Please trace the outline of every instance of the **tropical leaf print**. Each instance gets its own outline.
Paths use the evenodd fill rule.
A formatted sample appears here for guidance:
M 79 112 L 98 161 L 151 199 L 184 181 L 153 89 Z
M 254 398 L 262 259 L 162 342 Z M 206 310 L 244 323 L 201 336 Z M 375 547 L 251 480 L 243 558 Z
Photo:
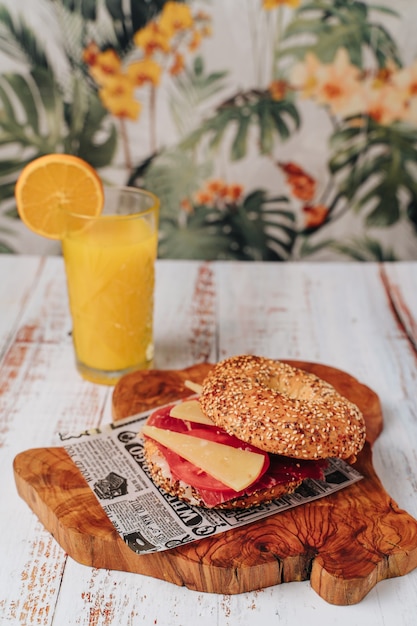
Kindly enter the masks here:
M 300 258 L 307 258 L 316 253 L 333 251 L 352 260 L 360 262 L 393 262 L 399 260 L 391 247 L 386 247 L 376 239 L 366 235 L 362 237 L 351 237 L 346 239 L 346 241 L 339 242 L 334 239 L 327 239 L 317 243 L 312 243 L 307 237 L 302 241 L 300 246 L 299 253 Z
M 415 164 L 417 160 L 417 130 L 400 123 L 385 126 L 369 120 L 364 128 L 348 126 L 334 133 L 332 139 L 333 155 L 329 162 L 330 172 L 339 176 L 339 194 L 354 205 L 358 211 L 366 211 L 365 223 L 369 227 L 386 227 L 397 223 L 401 217 L 408 217 L 402 213 L 404 204 L 401 200 L 402 196 L 408 197 L 408 206 L 415 206 L 417 202 L 417 182 L 415 176 Z
M 198 55 L 190 67 L 185 67 L 183 72 L 173 78 L 169 102 L 172 118 L 176 126 L 180 136 L 185 136 L 196 126 L 200 123 L 201 109 L 202 105 L 225 89 L 227 85 L 226 80 L 228 73 L 224 71 L 206 73 L 203 58 Z
M 209 147 L 213 150 L 220 145 L 228 130 L 232 129 L 234 134 L 230 146 L 230 157 L 233 162 L 245 157 L 247 153 L 249 132 L 252 127 L 257 130 L 260 149 L 260 154 L 270 154 L 275 145 L 276 140 L 285 140 L 299 128 L 300 122 L 298 111 L 291 99 L 274 100 L 269 90 L 252 90 L 247 92 L 238 94 L 221 104 L 217 109 L 215 115 L 206 120 L 181 143 L 182 149 L 194 149 L 203 139 L 207 139 Z
M 97 36 L 103 49 L 109 46 L 117 50 L 118 54 L 122 56 L 132 49 L 134 34 L 160 13 L 167 0 L 150 0 L 145 2 L 138 0 L 81 0 L 60 0 L 60 4 L 69 12 L 81 17 L 85 23 L 86 29 L 93 40 Z M 107 12 L 107 28 L 99 21 L 100 13 L 99 8 L 102 14 Z
M 0 52 L 14 64 L 0 75 L 0 203 L 0 233 L 7 241 L 12 236 L 3 220 L 17 217 L 13 201 L 14 182 L 25 163 L 44 153 L 58 151 L 80 155 L 111 179 L 150 189 L 161 198 L 159 255 L 164 258 L 220 258 L 250 260 L 281 260 L 346 257 L 359 261 L 392 260 L 402 255 L 401 244 L 388 245 L 390 234 L 410 227 L 417 236 L 417 61 L 405 62 L 411 48 L 397 37 L 402 20 L 408 20 L 404 7 L 382 0 L 262 0 L 221 3 L 205 0 L 41 0 L 55 32 L 50 43 L 34 17 L 40 0 L 33 0 L 23 15 L 0 6 Z M 241 13 L 235 23 L 226 23 L 234 11 Z M 0 252 L 9 250 L 9 244 L 0 242 Z M 255 177 L 262 167 L 261 181 Z
M 322 62 L 330 62 L 335 56 L 338 48 L 345 48 L 348 52 L 351 62 L 360 68 L 365 67 L 365 51 L 375 56 L 379 66 L 384 67 L 388 60 L 393 60 L 401 66 L 401 60 L 396 43 L 384 26 L 372 21 L 371 16 L 376 12 L 382 13 L 394 16 L 398 15 L 394 10 L 381 6 L 353 0 L 318 0 L 302 4 L 298 9 L 296 15 L 285 30 L 281 52 L 281 58 L 290 56 L 300 60 L 304 58 L 308 52 L 315 54 Z
M 50 69 L 50 65 L 43 46 L 34 32 L 27 26 L 23 20 L 13 18 L 7 8 L 3 6 L 0 9 L 0 50 L 9 57 L 29 66 L 33 67 Z
M 287 207 L 288 201 L 285 196 L 271 197 L 262 189 L 254 190 L 241 199 L 238 194 L 236 200 L 228 199 L 220 182 L 212 181 L 218 188 L 217 193 L 207 194 L 207 198 L 193 203 L 182 203 L 186 207 L 180 220 L 173 218 L 164 220 L 162 226 L 163 233 L 159 246 L 159 255 L 163 258 L 204 258 L 208 260 L 223 259 L 271 261 L 281 261 L 289 259 L 297 236 L 294 213 Z
M 0 156 L 1 200 L 12 198 L 18 173 L 27 162 L 46 153 L 63 151 L 81 156 L 97 168 L 107 165 L 112 161 L 118 139 L 115 128 L 106 118 L 106 113 L 95 92 L 91 90 L 80 71 L 74 71 L 70 75 L 68 84 L 64 84 L 62 75 L 56 76 L 40 39 L 21 19 L 13 18 L 3 7 L 0 11 L 0 48 L 4 51 L 11 52 L 20 60 L 26 59 L 30 69 L 24 73 L 5 73 L 0 76 L 0 104 L 2 112 L 0 119 Z M 24 153 L 26 157 L 10 158 L 10 146 Z
M 73 122 L 77 110 L 65 106 L 60 88 L 51 72 L 41 68 L 36 68 L 27 76 L 14 73 L 4 74 L 0 77 L 0 100 L 2 111 L 0 118 L 0 177 L 8 174 L 9 182 L 3 185 L 1 192 L 2 198 L 13 196 L 14 184 L 21 169 L 27 162 L 46 153 L 63 151 L 77 154 L 86 159 L 95 167 L 103 166 L 110 162 L 116 146 L 116 134 L 113 127 L 105 129 L 103 125 L 104 113 L 102 106 L 94 95 L 90 94 L 87 108 L 79 127 Z M 11 159 L 7 149 L 1 159 L 2 149 L 11 145 L 18 146 L 26 151 L 27 158 Z M 100 130 L 100 142 L 96 138 Z

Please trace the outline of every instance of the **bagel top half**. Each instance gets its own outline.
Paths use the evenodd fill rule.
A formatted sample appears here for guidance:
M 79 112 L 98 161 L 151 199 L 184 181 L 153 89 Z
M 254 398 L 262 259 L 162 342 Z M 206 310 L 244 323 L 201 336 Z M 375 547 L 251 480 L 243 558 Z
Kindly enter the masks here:
M 364 418 L 358 407 L 338 393 L 334 387 L 317 376 L 279 361 L 251 355 L 243 355 L 225 359 L 217 364 L 204 381 L 200 398 L 201 410 L 216 424 L 230 434 L 267 452 L 307 460 L 335 457 L 353 461 L 365 443 L 366 430 Z

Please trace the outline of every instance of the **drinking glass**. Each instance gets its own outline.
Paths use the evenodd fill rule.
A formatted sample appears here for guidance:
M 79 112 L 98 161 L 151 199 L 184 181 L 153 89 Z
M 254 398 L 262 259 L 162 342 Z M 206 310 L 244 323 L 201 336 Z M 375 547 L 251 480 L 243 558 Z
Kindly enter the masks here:
M 154 194 L 141 189 L 130 187 L 106 187 L 105 192 L 105 203 L 102 213 L 97 217 L 69 214 L 62 243 L 72 323 L 72 334 L 77 368 L 81 375 L 88 380 L 99 383 L 113 385 L 126 373 L 138 369 L 148 368 L 152 365 L 154 349 L 153 336 L 153 317 L 155 266 L 157 251 L 159 200 Z

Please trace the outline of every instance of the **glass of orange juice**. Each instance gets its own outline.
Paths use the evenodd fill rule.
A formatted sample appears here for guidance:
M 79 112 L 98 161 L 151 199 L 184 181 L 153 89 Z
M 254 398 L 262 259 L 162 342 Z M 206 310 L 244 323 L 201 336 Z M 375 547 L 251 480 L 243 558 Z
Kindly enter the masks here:
M 149 368 L 153 361 L 153 307 L 159 207 L 159 199 L 148 191 L 130 187 L 106 187 L 105 192 L 105 201 L 102 213 L 97 217 L 69 214 L 62 243 L 73 328 L 72 332 L 78 372 L 86 379 L 98 383 L 113 385 L 124 374 L 137 369 Z

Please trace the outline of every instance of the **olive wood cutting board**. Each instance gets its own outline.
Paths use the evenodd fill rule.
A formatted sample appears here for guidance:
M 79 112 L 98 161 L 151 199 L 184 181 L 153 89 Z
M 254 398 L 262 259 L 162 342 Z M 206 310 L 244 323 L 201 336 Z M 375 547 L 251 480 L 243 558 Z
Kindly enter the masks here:
M 310 580 L 311 587 L 327 602 L 339 605 L 351 605 L 357 603 L 381 580 L 406 574 L 417 567 L 417 521 L 399 507 L 385 491 L 373 468 L 372 461 L 372 445 L 382 430 L 382 414 L 378 395 L 346 373 L 325 365 L 295 361 L 288 362 L 315 373 L 335 386 L 340 392 L 358 405 L 365 416 L 367 427 L 367 442 L 356 463 L 356 468 L 364 476 L 362 480 L 334 494 L 236 529 L 166 551 L 147 555 L 137 555 L 124 543 L 98 503 L 93 493 L 64 449 L 59 447 L 31 449 L 21 453 L 14 459 L 14 472 L 18 492 L 65 551 L 78 562 L 90 566 L 142 574 L 204 592 L 235 594 L 293 581 Z M 121 379 L 113 391 L 113 416 L 117 420 L 191 394 L 184 382 L 188 379 L 201 383 L 212 365 L 200 364 L 184 370 L 153 370 L 130 373 Z

